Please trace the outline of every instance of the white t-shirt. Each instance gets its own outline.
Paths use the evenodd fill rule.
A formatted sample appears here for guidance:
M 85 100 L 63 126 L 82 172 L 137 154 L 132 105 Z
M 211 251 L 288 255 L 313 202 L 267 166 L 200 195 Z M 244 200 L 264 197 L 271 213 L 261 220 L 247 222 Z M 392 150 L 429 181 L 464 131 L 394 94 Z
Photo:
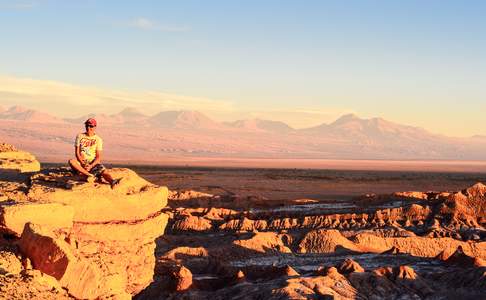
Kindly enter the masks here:
M 92 136 L 89 136 L 85 133 L 81 133 L 76 136 L 75 145 L 77 147 L 79 146 L 82 157 L 89 163 L 93 162 L 96 157 L 96 150 L 101 151 L 103 148 L 103 143 L 102 139 L 98 136 L 96 134 Z

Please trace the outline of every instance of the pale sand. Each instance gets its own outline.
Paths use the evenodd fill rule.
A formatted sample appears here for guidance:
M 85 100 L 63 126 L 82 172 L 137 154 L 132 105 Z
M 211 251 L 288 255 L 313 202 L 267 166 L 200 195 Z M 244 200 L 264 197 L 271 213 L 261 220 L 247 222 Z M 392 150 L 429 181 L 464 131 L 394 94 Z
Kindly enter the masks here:
M 256 159 L 244 158 L 240 159 L 236 158 L 191 158 L 182 158 L 166 159 L 162 161 L 149 163 L 149 164 L 176 166 L 223 167 L 250 168 L 274 168 L 323 169 L 346 170 L 372 170 L 395 171 L 406 171 L 459 172 L 486 172 L 486 161 L 402 161 L 380 160 L 334 160 L 312 159 Z M 123 163 L 137 163 L 135 162 L 125 162 Z

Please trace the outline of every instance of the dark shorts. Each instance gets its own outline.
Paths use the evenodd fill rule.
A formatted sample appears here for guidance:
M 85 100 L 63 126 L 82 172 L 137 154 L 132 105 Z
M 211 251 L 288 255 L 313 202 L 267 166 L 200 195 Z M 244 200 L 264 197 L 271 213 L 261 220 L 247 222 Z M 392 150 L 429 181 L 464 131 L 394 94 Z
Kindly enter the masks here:
M 88 172 L 92 174 L 96 177 L 101 177 L 102 173 L 107 169 L 101 164 L 97 164 Z

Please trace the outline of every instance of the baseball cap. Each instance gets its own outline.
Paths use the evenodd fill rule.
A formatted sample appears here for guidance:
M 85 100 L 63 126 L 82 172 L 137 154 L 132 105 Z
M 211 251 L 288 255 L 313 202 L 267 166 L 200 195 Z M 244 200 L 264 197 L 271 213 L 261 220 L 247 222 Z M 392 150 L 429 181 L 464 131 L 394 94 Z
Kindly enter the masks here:
M 93 118 L 89 118 L 89 119 L 85 121 L 85 125 L 97 126 L 97 121 Z

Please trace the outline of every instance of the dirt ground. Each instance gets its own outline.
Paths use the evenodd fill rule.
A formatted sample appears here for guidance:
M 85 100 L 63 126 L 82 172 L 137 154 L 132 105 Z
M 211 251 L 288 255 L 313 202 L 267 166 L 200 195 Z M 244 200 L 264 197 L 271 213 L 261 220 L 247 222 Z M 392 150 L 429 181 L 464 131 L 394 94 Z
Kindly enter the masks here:
M 467 173 L 376 171 L 327 170 L 297 169 L 254 169 L 158 167 L 130 166 L 140 175 L 155 184 L 168 186 L 172 190 L 195 190 L 215 194 L 229 193 L 244 196 L 261 196 L 273 200 L 288 200 L 308 198 L 318 200 L 347 199 L 369 193 L 383 194 L 399 191 L 455 191 L 479 182 L 486 182 L 486 173 Z

